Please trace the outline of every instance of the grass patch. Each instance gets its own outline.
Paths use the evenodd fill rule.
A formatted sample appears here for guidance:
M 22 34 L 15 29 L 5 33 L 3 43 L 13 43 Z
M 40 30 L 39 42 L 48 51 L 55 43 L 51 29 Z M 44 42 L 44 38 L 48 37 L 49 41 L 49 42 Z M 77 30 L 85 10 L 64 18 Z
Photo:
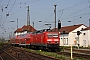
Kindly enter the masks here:
M 35 53 L 43 55 L 52 57 L 57 58 L 61 60 L 71 60 L 70 57 L 64 56 L 65 55 L 60 55 L 54 52 L 49 52 L 38 50 L 34 50 L 25 48 L 26 51 L 34 52 Z M 86 60 L 83 58 L 73 58 L 73 60 Z
M 39 54 L 52 57 L 57 58 L 61 60 L 70 60 L 70 58 L 65 56 L 59 55 L 58 54 L 53 52 L 49 52 L 38 50 L 33 50 L 25 48 L 25 50 Z

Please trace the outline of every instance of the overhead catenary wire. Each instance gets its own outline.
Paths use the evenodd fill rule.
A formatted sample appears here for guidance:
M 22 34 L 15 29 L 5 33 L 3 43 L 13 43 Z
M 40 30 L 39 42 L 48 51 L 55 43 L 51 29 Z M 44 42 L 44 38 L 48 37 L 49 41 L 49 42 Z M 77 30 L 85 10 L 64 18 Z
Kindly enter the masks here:
M 9 17 L 9 13 L 10 13 L 12 9 L 15 4 L 16 0 L 15 0 L 9 12 L 8 13 L 7 15 L 6 13 L 6 17 L 2 25 L 3 25 L 5 21 L 7 18 L 8 15 Z
M 34 1 L 29 1 L 25 2 L 15 3 L 16 5 L 23 4 L 32 3 L 40 1 L 43 1 L 41 0 L 32 0 Z M 4 4 L 1 6 L 6 6 L 8 4 Z M 9 5 L 14 5 L 12 3 L 10 4 L 9 2 Z
M 74 5 L 66 8 L 62 9 L 56 12 L 59 12 L 59 18 L 57 19 L 60 19 L 61 18 L 64 11 L 70 9 L 78 6 L 86 3 L 90 2 L 89 0 L 87 1 L 83 0 Z M 61 16 L 60 14 L 61 11 Z
M 41 1 L 43 0 L 34 0 L 32 1 L 28 1 L 24 3 L 28 4 L 26 3 L 31 3 Z
M 9 16 L 14 14 L 22 10 L 22 9 L 14 13 L 11 14 L 10 13 L 14 5 L 16 4 L 20 4 L 20 3 L 16 3 L 16 0 L 14 2 L 13 4 L 9 4 L 10 3 L 10 0 L 9 0 L 8 4 L 6 4 L 7 6 L 12 5 L 12 7 L 11 7 L 10 11 L 7 14 L 4 21 L 0 26 L 4 24 L 6 19 L 7 19 L 7 16 Z M 30 1 L 31 2 L 21 3 L 21 4 L 32 3 L 32 2 L 36 2 L 36 1 L 32 1 L 32 2 Z M 37 1 L 40 1 L 40 0 L 37 0 Z M 2 5 L 5 6 L 5 5 Z M 23 9 L 25 9 L 23 8 Z M 26 8 L 26 7 L 25 8 Z M 10 15 L 9 14 L 10 14 Z
M 15 0 L 15 1 L 9 12 L 5 15 L 8 16 L 9 16 L 9 14 L 11 11 L 14 5 L 18 3 L 15 3 L 17 1 Z M 33 0 L 35 1 L 31 1 L 29 2 L 29 1 L 23 4 L 29 3 L 36 2 L 37 1 L 41 1 L 39 0 Z M 8 7 L 8 5 L 10 1 L 10 0 L 9 1 L 7 5 Z M 19 3 L 20 4 L 21 4 L 23 3 Z M 11 3 L 11 5 L 12 5 L 12 4 Z M 21 6 L 20 5 L 20 7 L 21 7 Z M 13 12 L 13 14 L 14 14 L 14 13 Z
M 78 3 L 70 7 L 63 9 L 59 11 L 56 12 L 59 12 L 59 19 L 62 17 L 63 13 L 63 11 L 68 9 L 73 8 L 80 5 L 84 4 L 88 2 L 90 2 L 90 1 L 85 1 L 83 0 Z M 87 7 L 83 9 L 75 12 L 69 15 L 70 16 L 79 12 L 84 10 L 88 8 L 89 7 Z M 60 14 L 61 11 L 61 16 Z M 83 1 L 84 1 L 84 2 L 83 3 Z M 68 16 L 67 15 L 67 17 L 68 17 Z M 81 17 L 81 16 L 80 15 L 80 17 Z M 77 18 L 76 17 L 76 19 L 77 19 Z M 46 18 L 46 20 L 47 20 L 47 19 Z M 45 20 L 45 22 L 46 22 L 46 21 Z
M 53 13 L 49 15 L 45 18 L 42 18 L 44 19 L 37 21 L 39 22 L 43 22 L 48 23 L 46 22 L 51 23 L 53 22 L 49 22 L 49 20 L 47 19 L 51 18 L 51 15 L 52 17 L 54 13 Z
M 23 7 L 25 8 L 22 8 L 19 10 L 15 12 L 10 14 L 11 15 L 13 15 L 20 12 L 26 8 L 28 7 Z
M 76 7 L 77 6 L 90 2 L 90 0 L 87 1 L 83 0 L 78 3 L 72 6 L 62 9 L 63 10 L 65 10 Z M 83 2 L 84 1 L 86 2 Z
M 89 15 L 90 13 L 90 12 L 88 13 L 84 13 L 79 15 L 68 17 L 62 20 L 74 19 L 77 17 L 86 16 L 84 15 Z
M 59 13 L 59 18 L 58 18 L 60 21 L 60 17 L 61 18 L 63 14 L 63 10 L 60 10 Z M 61 11 L 61 16 L 60 14 Z
M 6 6 L 5 5 L 5 10 L 6 8 L 8 12 L 8 8 L 10 1 L 11 0 L 9 0 Z M 6 14 L 7 16 L 7 11 Z
M 46 22 L 48 18 L 49 19 L 52 15 L 53 16 L 54 13 L 52 13 L 52 14 L 45 18 L 45 20 Z
M 1 12 L 3 12 L 3 6 L 1 6 Z
M 64 17 L 65 18 L 60 19 L 62 20 L 66 19 L 66 18 L 71 16 L 77 13 L 87 9 L 88 8 L 90 8 L 90 6 L 88 7 L 87 7 L 78 11 L 75 12 L 69 15 Z
M 9 12 L 7 13 L 10 13 L 16 2 L 16 0 L 15 0 Z
M 61 14 L 60 17 L 61 15 L 60 19 L 62 17 L 63 13 L 63 11 L 61 11 Z M 49 18 L 45 18 L 46 22 L 50 17 L 47 17 Z M 11 14 L 10 12 L 10 15 L 16 14 L 17 13 L 13 13 Z M 25 2 L 21 3 L 21 4 L 25 4 L 24 3 Z M 29 3 L 31 2 L 27 2 L 26 4 Z M 37 1 L 35 0 L 32 2 Z M 78 4 L 79 5 L 82 3 Z M 84 1 L 86 0 L 82 0 Z M 18 4 L 20 4 L 19 2 Z M 19 12 L 18 10 L 17 12 Z M 76 6 L 77 6 L 77 5 L 76 4 Z M 67 9 L 66 8 L 66 10 L 67 10 Z
M 10 2 L 10 0 L 9 0 L 7 6 L 7 8 Z
M 10 14 L 9 16 L 13 15 L 20 12 L 27 7 L 23 7 L 25 8 L 22 8 L 19 10 L 15 12 Z M 2 17 L 5 18 L 5 21 L 7 17 Z M 2 22 L 3 22 L 3 21 L 2 20 Z
M 1 10 L 0 21 L 2 21 L 3 9 L 2 5 L 1 7 Z
M 15 1 L 13 5 L 8 13 L 8 15 L 6 15 L 6 17 L 2 24 L 0 25 L 4 25 L 5 21 L 6 21 L 7 17 L 11 11 L 13 7 L 15 4 L 16 0 Z

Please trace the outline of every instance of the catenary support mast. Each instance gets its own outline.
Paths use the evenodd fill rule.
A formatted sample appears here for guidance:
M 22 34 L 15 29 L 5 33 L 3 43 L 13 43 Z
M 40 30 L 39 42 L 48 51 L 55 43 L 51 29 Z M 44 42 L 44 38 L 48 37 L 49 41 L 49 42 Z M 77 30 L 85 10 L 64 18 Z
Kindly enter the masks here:
M 29 7 L 28 5 L 27 16 L 27 26 L 30 25 L 30 17 L 29 10 L 30 12 Z
M 55 6 L 54 12 L 55 14 L 55 32 L 56 30 L 56 5 L 57 7 L 56 3 L 54 6 Z

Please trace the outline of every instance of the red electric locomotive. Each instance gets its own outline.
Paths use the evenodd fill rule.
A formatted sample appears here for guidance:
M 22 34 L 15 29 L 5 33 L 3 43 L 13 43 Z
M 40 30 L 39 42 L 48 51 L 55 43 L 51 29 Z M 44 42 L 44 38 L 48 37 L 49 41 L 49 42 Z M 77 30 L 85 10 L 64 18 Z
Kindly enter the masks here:
M 58 51 L 59 49 L 59 42 L 60 44 L 59 33 L 57 32 L 52 32 L 48 30 L 45 29 L 43 30 L 38 31 L 33 34 L 32 35 L 32 40 L 31 45 L 37 47 L 39 47 L 41 49 L 45 49 L 53 51 Z

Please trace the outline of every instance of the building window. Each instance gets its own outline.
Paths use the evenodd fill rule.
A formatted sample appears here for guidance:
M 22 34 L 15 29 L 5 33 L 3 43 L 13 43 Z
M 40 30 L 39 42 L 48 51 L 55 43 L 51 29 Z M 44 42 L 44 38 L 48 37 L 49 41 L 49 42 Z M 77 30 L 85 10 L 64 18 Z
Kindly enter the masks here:
M 68 38 L 67 38 L 65 39 L 64 40 L 64 45 L 68 45 Z
M 83 35 L 86 35 L 86 33 L 83 33 Z
M 86 40 L 83 40 L 83 46 L 86 47 Z
M 83 28 L 80 29 L 83 30 Z

